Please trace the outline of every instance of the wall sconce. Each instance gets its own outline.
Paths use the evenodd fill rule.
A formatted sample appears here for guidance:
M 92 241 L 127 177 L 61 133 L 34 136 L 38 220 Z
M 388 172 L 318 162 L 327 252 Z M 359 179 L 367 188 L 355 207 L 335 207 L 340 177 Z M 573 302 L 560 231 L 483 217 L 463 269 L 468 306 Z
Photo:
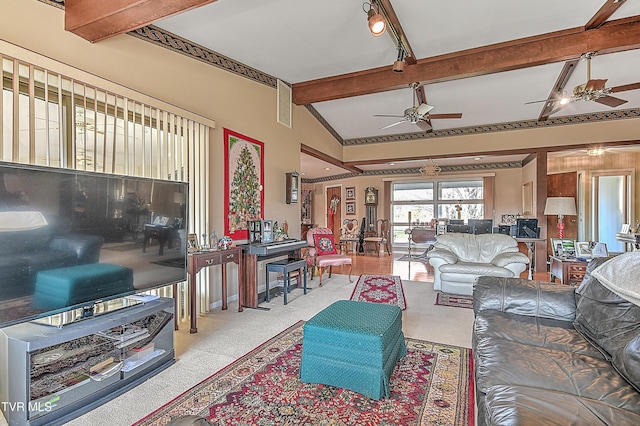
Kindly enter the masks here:
M 380 14 L 379 7 L 374 0 L 372 3 L 365 2 L 363 5 L 363 9 L 367 14 L 367 18 L 370 31 L 372 35 L 376 37 L 381 35 L 385 32 L 386 28 L 386 23 L 384 17 Z M 368 6 L 370 8 L 368 10 L 364 7 Z
M 544 215 L 558 215 L 558 221 L 557 227 L 558 231 L 558 238 L 564 238 L 564 224 L 563 219 L 565 215 L 573 216 L 577 215 L 575 201 L 574 197 L 548 197 L 545 206 Z

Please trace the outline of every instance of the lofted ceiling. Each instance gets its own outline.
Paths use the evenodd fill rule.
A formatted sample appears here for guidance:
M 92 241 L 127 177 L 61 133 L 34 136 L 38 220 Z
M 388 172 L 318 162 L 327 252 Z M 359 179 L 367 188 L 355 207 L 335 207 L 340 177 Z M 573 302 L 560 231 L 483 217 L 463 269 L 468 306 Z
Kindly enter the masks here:
M 413 54 L 402 73 L 392 72 L 392 65 L 397 56 L 396 39 L 388 32 L 377 38 L 370 34 L 362 1 L 328 0 L 321 2 L 307 2 L 296 0 L 179 0 L 180 7 L 191 9 L 160 19 L 157 12 L 148 19 L 133 19 L 138 26 L 150 24 L 293 85 L 294 103 L 311 105 L 334 131 L 341 142 L 422 132 L 417 126 L 408 122 L 382 129 L 399 119 L 374 115 L 400 115 L 413 104 L 413 92 L 408 85 L 414 81 L 423 83 L 426 102 L 434 107 L 429 114 L 462 113 L 462 118 L 430 120 L 433 132 L 470 127 L 640 108 L 640 83 L 611 95 L 627 101 L 616 108 L 592 101 L 575 101 L 557 111 L 555 103 L 545 109 L 546 102 L 528 103 L 547 100 L 559 83 L 570 95 L 574 86 L 587 82 L 587 63 L 579 56 L 589 51 L 597 51 L 591 62 L 591 78 L 607 79 L 606 87 L 616 87 L 640 82 L 640 0 L 543 0 L 520 2 L 459 0 L 451 1 L 380 0 L 396 30 L 401 33 L 405 49 Z M 351 172 L 329 163 L 316 162 L 315 156 L 302 153 L 301 168 L 312 179 Z M 358 166 L 363 170 L 408 166 L 383 164 Z M 497 161 L 493 159 L 459 158 L 440 162 Z M 92 3 L 66 0 L 67 16 L 72 3 Z M 508 160 L 520 161 L 526 156 L 520 155 Z M 427 137 L 424 143 L 436 143 Z

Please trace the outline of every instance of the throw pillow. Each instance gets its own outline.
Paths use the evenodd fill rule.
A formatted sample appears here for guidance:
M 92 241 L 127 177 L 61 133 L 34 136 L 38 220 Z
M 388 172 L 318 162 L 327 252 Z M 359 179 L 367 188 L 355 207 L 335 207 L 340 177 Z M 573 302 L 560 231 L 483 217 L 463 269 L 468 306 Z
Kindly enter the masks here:
M 575 293 L 576 297 L 576 318 L 574 322 L 574 328 L 588 341 L 601 351 L 608 360 L 640 332 L 640 307 L 621 297 L 606 287 L 596 278 L 594 273 L 599 267 L 613 261 L 605 258 L 598 258 L 590 261 L 584 280 Z
M 640 251 L 625 253 L 615 257 L 593 270 L 592 275 L 597 279 L 606 287 L 621 297 L 639 306 L 640 306 L 640 281 L 637 274 L 640 269 Z
M 317 255 L 337 254 L 337 251 L 335 247 L 334 239 L 332 234 L 314 234 L 314 239 Z

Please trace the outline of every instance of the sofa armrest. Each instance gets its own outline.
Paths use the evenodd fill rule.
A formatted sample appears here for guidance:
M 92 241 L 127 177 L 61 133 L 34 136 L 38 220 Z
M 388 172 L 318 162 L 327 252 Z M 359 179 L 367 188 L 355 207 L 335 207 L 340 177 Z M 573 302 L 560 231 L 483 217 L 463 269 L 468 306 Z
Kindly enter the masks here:
M 78 264 L 85 264 L 96 263 L 99 261 L 100 249 L 104 241 L 102 237 L 90 235 L 74 234 L 70 234 L 63 236 L 55 236 L 50 242 L 49 247 L 53 249 L 74 252 L 78 259 Z
M 476 281 L 473 294 L 474 302 L 474 310 L 476 314 L 483 310 L 495 310 L 514 314 L 553 319 L 571 322 L 575 319 L 576 304 L 575 299 L 575 287 L 537 281 L 533 281 L 517 278 L 508 278 L 481 276 Z
M 512 263 L 518 263 L 529 264 L 529 258 L 522 253 L 518 252 L 509 252 L 507 253 L 501 253 L 494 257 L 491 262 L 493 264 L 500 267 L 505 267 Z
M 445 262 L 451 264 L 457 263 L 458 258 L 453 252 L 444 249 L 434 248 L 427 253 L 427 258 L 432 259 L 436 258 L 441 259 Z

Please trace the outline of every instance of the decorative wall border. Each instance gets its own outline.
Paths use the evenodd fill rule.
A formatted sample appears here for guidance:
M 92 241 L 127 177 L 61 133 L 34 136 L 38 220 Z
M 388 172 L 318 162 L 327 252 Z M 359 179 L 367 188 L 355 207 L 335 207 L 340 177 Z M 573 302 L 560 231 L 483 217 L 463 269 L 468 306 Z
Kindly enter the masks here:
M 412 167 L 414 168 L 391 169 L 363 171 L 362 173 L 347 173 L 319 178 L 302 178 L 300 183 L 307 183 L 312 184 L 337 180 L 366 176 L 408 175 L 417 175 L 416 178 L 421 176 L 420 167 Z M 523 167 L 523 162 L 517 161 L 511 162 L 500 162 L 481 164 L 455 165 L 445 166 L 440 166 L 442 173 L 478 171 L 482 171 L 500 169 L 519 168 Z

